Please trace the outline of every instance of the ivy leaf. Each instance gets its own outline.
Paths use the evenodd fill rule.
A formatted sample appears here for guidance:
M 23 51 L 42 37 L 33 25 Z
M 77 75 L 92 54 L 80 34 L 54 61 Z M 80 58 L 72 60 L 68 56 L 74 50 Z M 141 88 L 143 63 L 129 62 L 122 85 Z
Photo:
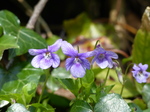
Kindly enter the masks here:
M 16 16 L 12 13 L 11 12 L 6 10 L 2 10 L 1 12 L 0 10 L 0 26 L 2 26 L 4 31 L 4 34 L 8 34 L 11 35 L 16 36 L 17 33 L 20 26 L 20 20 L 16 17 L 18 16 Z
M 5 35 L 11 35 L 16 37 L 17 44 L 16 42 L 15 42 L 19 47 L 20 48 L 16 48 L 12 50 L 10 50 L 10 54 L 9 58 L 11 58 L 17 55 L 21 55 L 27 52 L 29 48 L 30 49 L 34 48 L 37 49 L 46 48 L 47 46 L 46 47 L 46 42 L 44 38 L 43 38 L 32 30 L 30 29 L 24 28 L 20 26 L 20 22 L 18 18 L 12 13 L 6 10 L 2 10 L 4 11 L 0 11 L 0 25 L 3 29 L 4 36 Z M 0 53 L 2 53 L 1 50 Z
M 99 100 L 96 104 L 94 108 L 94 112 L 130 112 L 131 111 L 129 107 L 126 102 L 122 99 L 120 95 L 112 93 L 113 94 L 108 94 L 105 96 L 99 99 Z
M 92 109 L 92 108 L 87 102 L 80 100 L 79 100 L 75 101 L 75 102 L 71 108 L 70 112 L 93 112 Z
M 3 53 L 4 50 L 12 48 L 19 48 L 19 46 L 17 44 L 17 38 L 13 36 L 3 35 L 4 36 L 0 37 L 0 60 L 1 60 Z
M 8 108 L 6 112 L 29 112 L 25 107 L 25 106 L 19 103 L 14 103 L 16 104 L 13 104 Z
M 13 57 L 13 55 L 20 55 L 25 53 L 29 50 L 28 49 L 36 48 L 34 49 L 46 48 L 47 46 L 46 47 L 46 42 L 43 38 L 33 31 L 29 29 L 25 28 L 21 28 L 18 32 L 17 37 L 17 41 L 18 39 L 17 44 L 19 45 L 19 49 L 15 49 L 9 53 L 11 54 L 10 57 Z

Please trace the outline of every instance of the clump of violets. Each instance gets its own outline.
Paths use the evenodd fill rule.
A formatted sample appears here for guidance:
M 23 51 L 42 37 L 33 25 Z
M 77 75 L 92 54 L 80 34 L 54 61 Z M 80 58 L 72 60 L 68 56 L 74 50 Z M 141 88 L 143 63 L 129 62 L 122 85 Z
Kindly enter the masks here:
M 138 83 L 146 83 L 148 76 L 149 78 L 150 72 L 145 71 L 148 69 L 148 65 L 146 64 L 142 65 L 141 63 L 137 65 L 135 64 L 134 63 L 132 74 L 133 72 L 133 77 L 135 78 Z
M 61 47 L 62 39 L 58 39 L 53 45 L 48 46 L 48 48 L 46 49 L 29 49 L 29 54 L 35 56 L 32 60 L 31 63 L 32 66 L 36 68 L 47 69 L 52 66 L 54 68 L 58 67 L 60 63 L 60 59 L 58 55 L 53 53 L 54 52 L 55 52 Z
M 104 49 L 99 45 L 98 44 L 95 50 L 94 50 L 92 54 L 94 57 L 92 61 L 92 65 L 95 61 L 96 63 L 99 67 L 103 69 L 109 67 L 107 68 L 112 68 L 113 67 L 113 63 L 112 59 L 118 59 L 118 55 L 115 53 L 111 51 L 107 51 Z
M 69 71 L 69 69 L 73 77 L 78 78 L 80 78 L 84 76 L 86 72 L 86 69 L 90 69 L 90 64 L 88 60 L 86 58 L 90 57 L 90 53 L 92 52 L 82 53 L 78 53 L 78 51 L 74 49 L 72 45 L 69 43 L 65 41 L 64 42 L 63 40 L 62 45 L 61 47 L 64 54 L 70 57 L 71 58 L 67 58 L 66 63 L 66 70 Z

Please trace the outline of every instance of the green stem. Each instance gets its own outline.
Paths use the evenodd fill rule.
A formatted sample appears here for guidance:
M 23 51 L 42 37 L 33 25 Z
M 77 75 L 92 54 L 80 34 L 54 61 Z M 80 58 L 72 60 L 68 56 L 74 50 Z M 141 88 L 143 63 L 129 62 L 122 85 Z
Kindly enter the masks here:
M 124 84 L 122 84 L 121 93 L 120 91 L 120 96 L 122 96 L 123 90 L 124 88 Z
M 110 68 L 108 68 L 107 73 L 105 79 L 103 86 L 103 88 L 106 84 L 107 79 L 109 74 Z
M 46 84 L 50 75 L 50 74 L 49 70 L 51 69 L 46 69 L 45 71 L 44 69 L 46 77 L 45 80 L 44 84 L 42 88 L 42 91 L 39 98 L 38 103 L 40 103 L 45 89 L 46 88 Z
M 95 45 L 94 48 L 95 49 L 96 49 L 97 45 L 99 41 L 100 40 L 97 40 Z
M 130 63 L 127 67 L 126 72 L 125 70 L 125 74 L 126 76 L 129 69 L 130 66 L 134 64 L 135 63 Z
M 123 92 L 124 86 L 126 81 L 125 81 L 123 77 L 123 82 L 120 94 L 121 97 Z M 125 74 L 126 76 L 129 69 L 130 66 L 134 64 L 132 63 L 128 65 L 126 71 L 125 70 Z

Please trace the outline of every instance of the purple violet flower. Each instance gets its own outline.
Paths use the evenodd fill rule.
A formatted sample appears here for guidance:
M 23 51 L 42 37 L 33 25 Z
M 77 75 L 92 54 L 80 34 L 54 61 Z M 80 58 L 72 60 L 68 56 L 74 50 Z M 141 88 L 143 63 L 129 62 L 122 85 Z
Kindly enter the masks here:
M 46 69 L 52 66 L 54 68 L 58 67 L 60 63 L 60 59 L 58 55 L 53 53 L 54 52 L 56 51 L 61 47 L 62 39 L 60 39 L 56 41 L 53 45 L 47 47 L 49 48 L 45 49 L 29 49 L 29 51 L 28 51 L 30 55 L 34 55 L 36 56 L 32 59 L 31 64 L 33 67 L 37 68 Z
M 86 72 L 86 69 L 90 69 L 90 64 L 88 60 L 85 58 L 90 57 L 90 53 L 92 52 L 82 53 L 78 53 L 78 51 L 74 49 L 72 45 L 66 41 L 63 41 L 62 44 L 62 50 L 64 54 L 70 57 L 70 59 L 69 57 L 66 61 L 66 68 L 67 72 L 69 69 L 73 77 L 78 78 L 78 77 L 80 78 L 84 76 Z
M 146 64 L 142 65 L 141 63 L 137 65 L 135 64 L 134 63 L 132 74 L 133 72 L 133 77 L 135 78 L 138 83 L 146 83 L 146 81 L 150 74 L 150 72 L 148 72 L 146 71 L 148 67 L 148 65 Z
M 93 51 L 92 55 L 95 56 L 92 61 L 92 65 L 95 61 L 99 67 L 103 69 L 107 67 L 112 68 L 113 67 L 113 63 L 112 59 L 118 59 L 118 55 L 115 53 L 111 51 L 107 51 L 102 48 L 98 46 L 97 46 L 95 50 Z

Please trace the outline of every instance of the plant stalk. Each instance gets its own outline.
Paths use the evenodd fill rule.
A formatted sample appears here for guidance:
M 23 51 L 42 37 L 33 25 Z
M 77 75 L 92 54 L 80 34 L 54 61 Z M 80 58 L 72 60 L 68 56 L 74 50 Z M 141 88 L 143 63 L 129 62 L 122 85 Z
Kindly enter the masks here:
M 46 88 L 46 84 L 49 78 L 50 74 L 49 70 L 51 69 L 46 69 L 45 71 L 44 69 L 46 77 L 45 80 L 44 84 L 42 88 L 42 91 L 39 98 L 38 103 L 40 103 L 45 89 Z

